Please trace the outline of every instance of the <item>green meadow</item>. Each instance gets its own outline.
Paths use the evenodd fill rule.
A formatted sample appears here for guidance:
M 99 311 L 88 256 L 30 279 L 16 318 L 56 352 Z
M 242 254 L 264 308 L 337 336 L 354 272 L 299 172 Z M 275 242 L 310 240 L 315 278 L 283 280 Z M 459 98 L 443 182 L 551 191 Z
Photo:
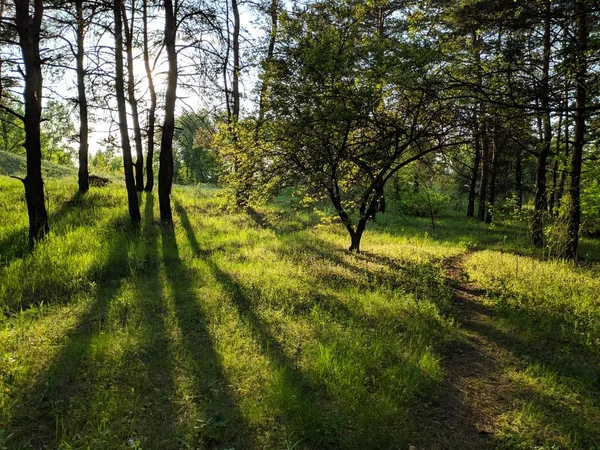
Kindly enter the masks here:
M 75 176 L 65 173 L 46 180 L 52 234 L 32 250 L 27 246 L 27 215 L 21 182 L 0 175 L 0 449 L 416 449 L 471 448 L 532 449 L 592 449 L 600 447 L 600 270 L 598 245 L 590 239 L 581 243 L 586 259 L 581 265 L 547 259 L 529 246 L 526 229 L 518 223 L 500 220 L 492 227 L 450 215 L 438 217 L 434 231 L 426 219 L 405 217 L 391 209 L 368 226 L 359 255 L 347 252 L 348 238 L 331 211 L 302 208 L 291 196 L 238 213 L 229 208 L 221 191 L 211 187 L 174 187 L 174 228 L 160 226 L 157 195 L 141 193 L 142 225 L 133 230 L 128 219 L 125 190 L 118 181 L 78 197 Z M 456 301 L 457 288 L 472 287 L 479 319 L 468 322 Z M 477 347 L 484 341 L 493 361 L 487 366 Z M 452 394 L 453 373 L 463 374 L 456 396 Z M 481 399 L 502 390 L 491 409 Z M 459 263 L 460 276 L 448 274 L 448 261 Z M 446 426 L 457 415 L 461 417 L 453 429 Z

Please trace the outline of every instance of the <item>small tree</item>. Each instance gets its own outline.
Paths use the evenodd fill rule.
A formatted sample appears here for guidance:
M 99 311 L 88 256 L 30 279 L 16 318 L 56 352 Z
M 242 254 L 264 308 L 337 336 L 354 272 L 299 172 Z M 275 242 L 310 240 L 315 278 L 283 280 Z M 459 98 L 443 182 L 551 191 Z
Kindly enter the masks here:
M 333 0 L 318 3 L 284 18 L 276 55 L 265 77 L 266 88 L 267 114 L 270 124 L 265 134 L 272 143 L 264 156 L 269 173 L 289 182 L 301 183 L 315 195 L 328 195 L 351 239 L 350 251 L 360 252 L 360 242 L 368 220 L 376 214 L 386 182 L 404 166 L 428 154 L 452 145 L 457 141 L 456 118 L 450 116 L 451 106 L 441 97 L 436 80 L 436 54 L 424 40 L 406 37 L 400 26 L 407 16 L 398 15 L 385 38 L 364 26 L 378 11 L 359 2 Z

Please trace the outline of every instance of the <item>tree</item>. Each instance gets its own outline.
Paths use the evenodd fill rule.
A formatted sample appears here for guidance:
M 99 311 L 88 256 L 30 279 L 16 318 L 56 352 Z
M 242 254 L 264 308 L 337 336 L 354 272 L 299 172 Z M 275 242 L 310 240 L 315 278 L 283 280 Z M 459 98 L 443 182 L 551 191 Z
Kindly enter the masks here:
M 49 100 L 44 108 L 43 121 L 41 127 L 41 142 L 43 155 L 43 159 L 49 161 L 60 164 L 68 165 L 72 165 L 75 154 L 75 150 L 71 147 L 76 137 L 75 126 L 72 120 L 71 111 L 67 104 L 53 100 Z
M 148 0 L 143 0 L 142 8 L 143 24 L 143 53 L 144 63 L 148 85 L 150 100 L 150 105 L 148 113 L 147 134 L 146 184 L 145 191 L 152 192 L 154 185 L 154 171 L 153 167 L 155 130 L 155 118 L 157 102 L 157 95 L 155 89 L 151 66 L 150 65 L 150 58 L 148 32 Z
M 581 219 L 580 191 L 583 150 L 585 139 L 586 115 L 585 108 L 587 104 L 587 56 L 589 33 L 587 21 L 588 12 L 586 3 L 582 0 L 577 0 L 575 4 L 575 14 L 576 18 L 575 37 L 576 46 L 575 59 L 575 73 L 576 99 L 574 118 L 573 150 L 571 159 L 570 178 L 570 186 L 569 190 L 570 200 L 568 218 L 568 238 L 565 256 L 570 259 L 576 259 L 577 257 Z
M 75 0 L 76 14 L 76 23 L 75 27 L 76 35 L 76 63 L 79 113 L 79 153 L 78 184 L 80 193 L 86 193 L 89 189 L 89 169 L 88 165 L 89 153 L 89 145 L 88 104 L 86 92 L 85 81 L 86 72 L 84 63 L 85 53 L 85 37 L 90 18 L 84 17 L 84 7 L 83 0 Z
M 115 56 L 115 88 L 118 108 L 119 120 L 119 125 L 123 155 L 123 162 L 128 200 L 129 214 L 131 219 L 134 224 L 138 224 L 141 219 L 139 204 L 133 170 L 133 166 L 127 120 L 126 101 L 124 87 L 123 52 L 122 0 L 114 0 L 113 11 L 114 18 Z
M 319 2 L 303 9 L 297 9 L 283 21 L 279 43 L 270 72 L 265 76 L 268 109 L 271 120 L 268 132 L 272 142 L 265 154 L 270 176 L 277 176 L 283 182 L 303 185 L 311 195 L 328 197 L 349 234 L 351 242 L 350 251 L 360 252 L 360 243 L 368 221 L 377 211 L 380 194 L 388 180 L 403 167 L 431 153 L 455 144 L 458 139 L 452 105 L 445 102 L 439 94 L 436 76 L 436 54 L 425 40 L 405 39 L 400 22 L 390 29 L 398 30 L 383 39 L 371 30 L 366 31 L 361 24 L 377 12 L 359 2 L 330 0 Z
M 45 204 L 44 189 L 41 168 L 42 153 L 41 148 L 42 88 L 43 84 L 42 73 L 42 59 L 40 53 L 40 36 L 44 11 L 44 6 L 42 0 L 34 0 L 32 5 L 28 0 L 15 0 L 15 15 L 12 24 L 16 29 L 24 69 L 23 73 L 24 79 L 24 116 L 12 110 L 11 113 L 22 120 L 25 132 L 25 146 L 27 162 L 27 173 L 25 178 L 21 180 L 24 184 L 29 220 L 29 241 L 31 246 L 49 232 L 48 216 Z
M 179 170 L 175 170 L 175 177 L 178 183 L 216 183 L 217 165 L 214 154 L 211 148 L 215 131 L 215 127 L 206 111 L 200 111 L 196 113 L 185 113 L 177 118 L 174 136 L 175 159 L 179 161 Z M 181 166 L 186 172 L 182 173 Z
M 164 224 L 172 225 L 172 212 L 170 202 L 170 197 L 173 181 L 173 138 L 175 123 L 175 110 L 177 83 L 177 56 L 175 44 L 176 34 L 176 23 L 175 12 L 172 0 L 165 0 L 164 4 L 165 14 L 165 20 L 164 41 L 167 54 L 168 66 L 167 82 L 165 104 L 165 115 L 161 139 L 161 150 L 159 160 L 159 172 L 158 176 L 159 188 L 159 205 L 161 220 Z
M 143 173 L 143 159 L 142 136 L 138 111 L 138 102 L 136 98 L 135 85 L 135 79 L 133 59 L 133 37 L 135 17 L 135 5 L 132 1 L 131 14 L 131 23 L 128 22 L 127 15 L 127 10 L 125 2 L 123 1 L 121 10 L 124 29 L 125 31 L 125 43 L 128 79 L 127 80 L 127 93 L 128 99 L 131 109 L 131 114 L 134 131 L 134 139 L 136 151 L 135 171 L 136 189 L 141 192 L 144 188 Z

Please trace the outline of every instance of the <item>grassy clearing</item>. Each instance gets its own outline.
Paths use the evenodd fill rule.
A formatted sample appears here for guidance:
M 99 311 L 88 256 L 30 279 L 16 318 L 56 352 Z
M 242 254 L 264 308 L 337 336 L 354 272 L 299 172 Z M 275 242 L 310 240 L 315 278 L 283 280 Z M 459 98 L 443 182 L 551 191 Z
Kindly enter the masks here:
M 496 442 L 507 448 L 592 448 L 597 437 L 598 386 L 593 384 L 593 369 L 597 356 L 593 266 L 582 270 L 565 265 L 539 297 L 527 297 L 529 280 L 558 270 L 537 261 L 511 285 L 512 263 L 526 259 L 505 252 L 520 246 L 507 236 L 521 236 L 507 225 L 492 228 L 450 217 L 438 220 L 435 233 L 426 220 L 381 216 L 365 235 L 360 256 L 347 253 L 347 235 L 327 214 L 290 209 L 289 202 L 277 202 L 242 215 L 228 211 L 214 188 L 176 188 L 174 195 L 175 228 L 166 231 L 157 224 L 158 202 L 153 195 L 141 194 L 143 221 L 140 231 L 128 227 L 124 189 L 116 184 L 78 198 L 74 179 L 48 181 L 52 233 L 32 252 L 26 251 L 26 218 L 20 182 L 0 176 L 0 215 L 9 219 L 0 224 L 0 307 L 5 311 L 0 322 L 0 448 L 185 448 L 404 449 L 418 440 L 429 405 L 435 401 L 444 378 L 444 356 L 460 345 L 461 333 L 442 262 L 471 248 L 491 247 L 502 251 L 476 252 L 468 263 L 469 275 L 489 291 L 489 302 L 502 316 L 497 332 L 506 334 L 506 345 L 523 363 L 514 369 L 510 379 L 523 388 L 523 398 L 507 416 L 504 434 Z M 575 280 L 586 303 L 565 295 L 558 305 L 553 295 Z M 562 323 L 560 338 L 550 336 L 555 323 Z M 506 272 L 493 268 L 501 255 Z M 538 337 L 543 336 L 552 346 L 545 349 Z M 547 316 L 551 324 L 537 320 Z M 574 352 L 575 344 L 586 350 Z
M 139 232 L 127 228 L 123 190 L 116 186 L 91 191 L 85 198 L 73 197 L 74 183 L 52 182 L 47 185 L 56 203 L 51 236 L 31 253 L 22 253 L 11 232 L 24 226 L 23 210 L 12 210 L 3 233 L 0 303 L 5 311 L 0 338 L 3 362 L 0 374 L 0 442 L 6 448 L 36 448 L 43 446 L 70 448 L 405 448 L 416 429 L 411 415 L 423 400 L 434 397 L 443 374 L 436 349 L 452 340 L 454 324 L 444 314 L 450 307 L 451 290 L 444 283 L 440 260 L 463 250 L 456 246 L 438 246 L 426 237 L 404 240 L 401 246 L 393 236 L 373 233 L 364 243 L 370 252 L 358 256 L 345 253 L 346 238 L 330 225 L 306 226 L 301 215 L 287 219 L 289 232 L 269 224 L 269 211 L 256 211 L 256 216 L 228 213 L 210 190 L 180 189 L 175 194 L 176 225 L 173 233 L 161 229 L 156 222 L 157 204 L 152 195 L 142 195 L 144 222 Z M 5 207 L 12 207 L 21 194 L 19 182 L 1 179 Z

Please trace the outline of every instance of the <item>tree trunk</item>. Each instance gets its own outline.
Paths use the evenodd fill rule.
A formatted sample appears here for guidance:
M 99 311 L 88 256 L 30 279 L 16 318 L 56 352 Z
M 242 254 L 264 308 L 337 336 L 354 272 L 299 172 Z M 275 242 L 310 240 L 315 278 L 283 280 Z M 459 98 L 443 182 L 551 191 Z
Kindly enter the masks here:
M 536 173 L 536 189 L 534 201 L 534 214 L 532 228 L 532 238 L 533 244 L 537 247 L 541 247 L 544 245 L 543 224 L 543 215 L 547 210 L 546 166 L 551 150 L 552 130 L 549 106 L 550 89 L 549 82 L 550 59 L 551 45 L 551 21 L 550 0 L 544 0 L 545 15 L 543 44 L 544 48 L 542 75 L 542 84 L 541 103 L 542 111 L 541 116 L 542 148 L 538 154 Z
M 239 79 L 240 69 L 240 47 L 239 43 L 240 27 L 240 18 L 238 6 L 238 0 L 232 0 L 232 7 L 234 19 L 234 24 L 232 48 L 233 52 L 233 69 L 232 86 L 233 106 L 232 111 L 234 123 L 237 123 L 239 119 L 240 107 Z
M 552 191 L 550 196 L 549 205 L 549 214 L 554 217 L 555 213 L 556 197 L 558 181 L 558 159 L 554 159 L 554 164 L 552 170 Z M 556 155 L 558 158 L 558 151 Z
M 477 128 L 474 133 L 474 161 L 470 179 L 468 199 L 467 213 L 467 217 L 474 217 L 475 202 L 476 192 L 476 187 L 478 176 L 479 169 L 481 161 L 481 147 L 479 137 L 479 133 Z
M 143 175 L 143 150 L 141 130 L 139 121 L 138 106 L 137 100 L 135 96 L 135 84 L 133 60 L 133 33 L 134 17 L 135 11 L 132 5 L 131 25 L 128 25 L 127 12 L 125 2 L 122 2 L 122 11 L 123 23 L 125 31 L 125 44 L 127 59 L 127 69 L 128 75 L 127 88 L 128 98 L 131 109 L 131 113 L 134 131 L 134 139 L 136 150 L 135 175 L 136 189 L 141 192 L 144 188 Z
M 493 134 L 492 153 L 490 169 L 490 177 L 488 189 L 488 206 L 486 214 L 485 222 L 488 224 L 492 223 L 495 199 L 495 195 L 496 179 L 497 171 L 498 149 L 498 135 L 496 130 L 497 126 L 496 125 Z
M 519 147 L 516 152 L 517 152 L 516 156 L 515 179 L 515 184 L 517 200 L 517 208 L 520 210 L 523 204 L 523 186 L 522 177 L 523 173 L 522 164 L 522 155 L 521 150 Z
M 385 213 L 386 211 L 385 191 L 383 187 L 383 186 L 377 189 L 377 212 L 381 213 Z
M 585 2 L 580 0 L 575 2 L 576 22 L 576 67 L 575 71 L 576 99 L 576 107 L 574 117 L 575 125 L 573 143 L 573 151 L 571 160 L 570 183 L 570 207 L 568 221 L 568 239 L 565 256 L 570 259 L 577 259 L 581 217 L 580 202 L 580 183 L 582 164 L 582 156 L 585 137 L 586 115 L 584 109 L 587 101 L 586 90 L 586 78 L 587 66 L 586 57 L 588 34 Z
M 559 165 L 559 160 L 561 140 L 561 136 L 563 117 L 562 111 L 559 116 L 559 119 L 557 127 L 556 148 L 555 153 L 554 163 L 552 171 L 552 190 L 550 198 L 549 209 L 550 215 L 555 215 L 555 207 L 557 204 L 558 175 Z
M 123 156 L 125 180 L 128 199 L 129 214 L 131 219 L 134 224 L 138 224 L 141 218 L 133 170 L 133 166 L 127 120 L 126 102 L 124 89 L 123 52 L 123 48 L 122 31 L 123 33 L 121 8 L 122 0 L 115 0 L 114 4 L 115 38 L 115 88 L 118 108 L 119 120 L 119 126 L 121 137 Z
M 240 97 L 239 86 L 240 64 L 240 46 L 239 42 L 240 30 L 240 18 L 238 0 L 231 0 L 234 23 L 232 47 L 233 56 L 232 93 L 233 104 L 232 107 L 232 114 L 229 125 L 233 136 L 233 144 L 236 148 L 235 154 L 240 154 L 239 143 L 239 130 L 238 126 L 240 111 Z M 239 183 L 237 185 L 235 191 L 236 203 L 239 208 L 245 208 L 248 204 L 248 193 L 250 189 L 250 183 L 247 173 L 240 173 L 244 171 L 240 168 L 241 164 L 238 159 L 234 164 L 234 169 L 238 174 Z
M 48 216 L 45 204 L 44 189 L 41 168 L 41 151 L 40 130 L 42 107 L 42 75 L 40 51 L 40 33 L 43 14 L 43 1 L 39 0 L 34 0 L 33 17 L 30 16 L 30 0 L 15 0 L 16 16 L 16 25 L 23 59 L 25 84 L 24 91 L 25 112 L 23 120 L 26 137 L 24 146 L 26 151 L 27 169 L 27 177 L 23 180 L 29 219 L 29 240 L 31 246 L 49 232 Z
M 567 171 L 566 167 L 567 167 L 569 163 L 570 151 L 569 138 L 570 134 L 569 125 L 568 114 L 565 119 L 564 131 L 565 139 L 564 137 L 565 146 L 564 161 L 564 165 L 561 171 L 560 178 L 558 186 L 558 191 L 556 197 L 556 206 L 558 210 L 561 205 L 565 187 Z M 569 87 L 568 82 L 566 82 L 565 91 L 565 105 L 568 110 L 568 101 Z
M 350 234 L 351 240 L 351 245 L 349 248 L 350 252 L 360 253 L 360 245 L 362 236 L 366 227 L 367 220 L 362 217 L 357 225 L 357 229 L 354 232 Z
M 153 189 L 154 183 L 153 163 L 154 151 L 155 123 L 155 117 L 157 101 L 157 97 L 153 81 L 152 70 L 150 66 L 148 31 L 147 0 L 143 0 L 143 54 L 145 67 L 149 90 L 150 100 L 150 105 L 148 114 L 147 147 L 146 174 L 147 172 L 145 190 L 150 193 Z
M 86 25 L 84 20 L 83 11 L 83 0 L 76 0 L 75 4 L 76 8 L 76 32 L 77 48 L 76 63 L 79 113 L 79 159 L 78 180 L 79 192 L 83 194 L 89 190 L 89 174 L 88 161 L 89 149 L 88 136 L 89 132 L 88 121 L 88 107 L 85 86 L 85 72 L 84 61 L 85 51 L 84 42 Z
M 173 180 L 173 157 L 172 146 L 175 122 L 175 111 L 177 80 L 177 58 L 175 45 L 176 31 L 176 25 L 172 0 L 164 0 L 165 16 L 165 47 L 167 52 L 168 64 L 168 69 L 167 84 L 165 102 L 165 116 L 162 133 L 161 142 L 161 150 L 159 160 L 159 170 L 158 179 L 159 187 L 158 191 L 159 195 L 159 205 L 161 220 L 164 224 L 172 225 L 172 213 L 170 201 L 170 197 Z
M 478 221 L 484 221 L 486 214 L 486 204 L 487 192 L 489 169 L 489 138 L 487 134 L 487 127 L 485 121 L 484 123 L 482 133 L 482 150 L 481 173 L 481 178 L 479 194 L 478 217 Z

